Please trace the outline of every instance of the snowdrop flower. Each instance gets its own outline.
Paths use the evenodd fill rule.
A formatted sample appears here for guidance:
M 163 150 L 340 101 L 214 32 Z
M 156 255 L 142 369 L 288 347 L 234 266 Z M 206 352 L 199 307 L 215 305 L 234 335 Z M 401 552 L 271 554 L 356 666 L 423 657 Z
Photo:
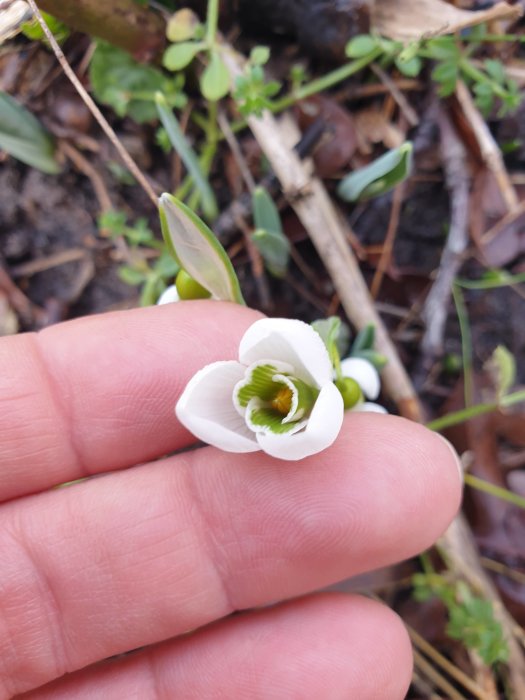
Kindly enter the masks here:
M 379 374 L 373 365 L 365 359 L 357 357 L 351 357 L 341 361 L 341 370 L 342 376 L 354 380 L 359 387 L 364 397 L 374 400 L 379 396 L 380 388 L 380 379 Z M 380 405 L 369 401 L 364 401 L 362 397 L 351 410 L 355 411 L 366 412 L 387 413 L 386 409 Z
M 201 369 L 188 383 L 176 407 L 176 414 L 181 423 L 198 438 L 223 450 L 240 453 L 262 450 L 274 457 L 286 460 L 298 460 L 324 450 L 334 442 L 341 429 L 344 411 L 342 396 L 332 381 L 332 364 L 322 339 L 312 327 L 298 320 L 280 319 L 263 319 L 254 323 L 247 331 L 240 342 L 239 361 L 215 362 Z
M 165 291 L 161 294 L 157 302 L 157 305 L 162 305 L 170 303 L 179 301 L 180 299 L 177 289 L 175 285 L 172 285 L 167 287 Z

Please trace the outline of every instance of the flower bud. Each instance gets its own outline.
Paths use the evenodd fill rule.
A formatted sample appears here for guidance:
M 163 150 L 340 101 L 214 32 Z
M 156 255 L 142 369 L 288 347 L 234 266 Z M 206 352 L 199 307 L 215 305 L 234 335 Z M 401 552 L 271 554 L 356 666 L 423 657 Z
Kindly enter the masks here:
M 363 396 L 358 383 L 354 379 L 347 377 L 343 377 L 340 379 L 336 379 L 335 384 L 343 398 L 345 411 L 351 409 L 362 400 Z
M 188 300 L 205 299 L 210 298 L 211 295 L 209 291 L 202 286 L 183 269 L 181 269 L 177 275 L 175 283 L 177 291 L 181 300 Z

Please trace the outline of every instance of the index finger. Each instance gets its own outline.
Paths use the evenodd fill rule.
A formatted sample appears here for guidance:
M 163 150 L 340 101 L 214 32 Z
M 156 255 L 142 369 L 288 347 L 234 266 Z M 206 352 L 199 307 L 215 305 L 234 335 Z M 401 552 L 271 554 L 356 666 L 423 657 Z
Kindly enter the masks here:
M 236 359 L 240 338 L 249 325 L 259 317 L 258 313 L 244 307 L 217 302 L 200 301 L 88 317 L 47 329 L 39 334 L 27 334 L 4 339 L 0 343 L 0 479 L 0 502 L 99 472 L 119 469 L 158 457 L 190 444 L 194 439 L 176 420 L 173 409 L 178 396 L 191 376 L 206 364 L 218 360 Z

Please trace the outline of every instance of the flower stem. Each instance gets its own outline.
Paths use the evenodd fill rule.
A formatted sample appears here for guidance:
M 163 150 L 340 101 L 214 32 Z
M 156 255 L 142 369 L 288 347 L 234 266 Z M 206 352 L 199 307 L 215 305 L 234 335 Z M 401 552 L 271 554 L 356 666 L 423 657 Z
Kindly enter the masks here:
M 437 431 L 460 424 L 480 415 L 491 413 L 501 408 L 508 407 L 518 403 L 525 402 L 525 389 L 503 396 L 499 403 L 495 403 L 479 404 L 465 408 L 455 412 L 450 413 L 427 423 L 426 427 L 432 430 Z
M 219 7 L 219 0 L 208 0 L 206 27 L 206 42 L 209 47 L 214 46 L 216 39 L 216 35 L 218 23 Z
M 478 490 L 486 493 L 524 509 L 525 509 L 525 498 L 507 489 L 495 485 L 489 482 L 479 478 L 471 474 L 467 473 L 464 476 L 464 480 L 466 484 Z
M 365 56 L 350 62 L 322 76 L 307 83 L 296 90 L 291 94 L 283 97 L 277 100 L 271 105 L 270 110 L 273 113 L 278 113 L 289 107 L 298 101 L 304 99 L 327 89 L 359 72 L 382 54 L 382 49 L 378 47 Z

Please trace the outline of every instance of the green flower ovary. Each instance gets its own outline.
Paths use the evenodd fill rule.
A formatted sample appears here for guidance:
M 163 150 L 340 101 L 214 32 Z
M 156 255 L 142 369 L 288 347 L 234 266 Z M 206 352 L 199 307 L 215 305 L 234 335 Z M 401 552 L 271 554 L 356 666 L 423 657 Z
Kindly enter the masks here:
M 279 434 L 300 430 L 298 423 L 302 419 L 307 418 L 319 394 L 319 390 L 269 364 L 255 366 L 243 382 L 239 383 L 234 391 L 234 398 L 236 402 L 242 409 L 246 409 L 246 418 L 247 424 L 253 431 L 267 431 Z

